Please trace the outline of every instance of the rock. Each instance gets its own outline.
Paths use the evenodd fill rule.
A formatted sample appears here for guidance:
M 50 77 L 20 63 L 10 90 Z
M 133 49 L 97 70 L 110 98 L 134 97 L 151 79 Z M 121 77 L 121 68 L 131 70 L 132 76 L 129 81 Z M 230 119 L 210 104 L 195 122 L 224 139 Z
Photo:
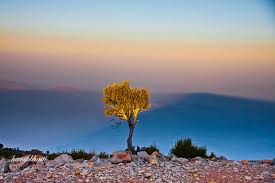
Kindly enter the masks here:
M 84 168 L 80 170 L 80 174 L 84 176 L 86 176 L 92 172 L 93 171 L 95 171 L 91 168 Z
M 139 151 L 141 152 L 137 152 L 137 157 L 142 159 L 149 160 L 150 158 L 150 157 L 146 151 Z
M 152 154 L 150 157 L 149 162 L 151 165 L 159 165 L 159 162 L 157 156 Z
M 197 161 L 195 160 L 197 159 L 194 158 L 190 159 L 190 161 L 191 163 L 195 163 Z
M 267 171 L 263 171 L 260 176 L 263 177 L 268 177 L 270 174 L 271 173 Z
M 76 169 L 74 174 L 75 176 L 79 176 L 81 172 L 80 173 L 80 169 Z
M 160 153 L 158 151 L 154 151 L 152 154 L 152 155 L 159 156 L 160 156 Z
M 178 163 L 187 163 L 189 160 L 185 158 L 180 158 L 174 157 L 170 160 L 173 162 Z
M 124 163 L 131 162 L 132 160 L 132 155 L 130 151 L 122 151 L 120 152 L 113 152 L 112 156 L 111 163 L 116 164 L 120 163 Z
M 139 159 L 137 155 L 132 155 L 132 161 L 137 165 L 135 166 L 140 166 L 144 164 L 145 164 L 145 162 L 146 160 L 140 158 Z M 149 159 L 148 158 L 148 160 L 149 160 Z
M 2 158 L 0 161 L 0 173 L 4 173 L 8 172 L 8 163 L 5 158 Z
M 214 157 L 213 157 L 209 160 L 214 161 L 217 159 Z
M 34 164 L 32 164 L 33 169 L 38 170 L 40 170 L 44 168 L 45 164 L 44 162 L 37 162 Z
M 106 161 L 101 160 L 97 155 L 93 157 L 93 161 L 95 166 L 101 166 L 106 163 L 104 162 Z
M 8 166 L 9 163 L 8 162 L 5 158 L 2 158 L 0 161 L 0 173 L 4 173 L 8 172 L 9 169 Z
M 245 176 L 245 179 L 247 180 L 251 180 L 253 179 L 249 176 Z
M 148 179 L 152 177 L 152 174 L 150 173 L 145 173 L 145 178 Z
M 249 164 L 248 160 L 243 160 L 241 161 L 242 165 L 246 166 L 250 165 Z
M 225 156 L 220 156 L 218 159 L 218 160 L 223 161 L 227 161 L 227 158 L 223 157 Z
M 171 161 L 173 158 L 177 158 L 178 157 L 173 154 L 172 153 L 169 157 Z
M 273 165 L 273 161 L 271 160 L 263 160 L 262 159 L 261 164 L 266 164 L 272 166 Z
M 32 164 L 29 162 L 20 162 L 18 163 L 9 163 L 9 170 L 12 172 L 19 171 L 17 170 L 22 170 Z
M 75 162 L 77 162 L 81 163 L 85 160 L 83 159 L 76 159 Z
M 50 172 L 54 172 L 56 169 L 51 167 L 49 169 Z
M 57 157 L 53 160 L 48 162 L 46 165 L 46 166 L 53 167 L 58 167 L 63 165 L 67 163 L 71 163 L 74 162 L 71 156 L 67 154 L 63 154 Z

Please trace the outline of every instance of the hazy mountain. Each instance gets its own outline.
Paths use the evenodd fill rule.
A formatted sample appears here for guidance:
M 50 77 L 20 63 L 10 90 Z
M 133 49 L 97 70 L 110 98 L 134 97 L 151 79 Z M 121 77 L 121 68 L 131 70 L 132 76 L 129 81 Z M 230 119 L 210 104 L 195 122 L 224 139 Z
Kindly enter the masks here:
M 0 79 L 0 90 L 26 90 L 33 89 L 34 87 L 28 84 L 15 81 L 10 80 Z
M 146 113 L 141 114 L 134 134 L 133 142 L 141 146 L 155 143 L 160 147 L 163 152 L 168 153 L 175 140 L 181 137 L 191 137 L 199 145 L 207 145 L 208 149 L 234 159 L 240 159 L 244 157 L 247 159 L 261 159 L 275 157 L 275 137 L 274 133 L 275 121 L 275 103 L 241 98 L 202 93 L 200 94 L 172 95 L 153 95 L 153 109 Z M 103 106 L 101 101 L 102 95 L 96 92 L 64 92 L 35 90 L 13 91 L 0 91 L 0 120 L 1 124 L 0 133 L 0 141 L 7 145 L 23 148 L 39 148 L 45 150 L 63 150 L 75 148 L 85 148 L 86 150 L 111 151 L 125 148 L 128 129 L 126 124 L 119 125 L 104 116 L 103 111 Z
M 167 153 L 176 140 L 182 137 L 191 137 L 196 144 L 201 145 L 206 145 L 210 153 L 212 151 L 220 155 L 223 155 L 231 159 L 262 159 L 275 157 L 275 135 L 274 131 L 275 127 L 275 103 L 234 97 L 202 93 L 200 94 L 191 94 L 174 96 L 172 102 L 168 103 L 147 113 L 141 114 L 134 133 L 133 144 L 142 146 L 155 144 L 160 148 L 162 152 Z M 64 145 L 71 148 L 75 146 L 89 150 L 93 149 L 99 151 L 110 151 L 124 149 L 126 145 L 126 140 L 128 133 L 128 128 L 125 122 L 122 125 L 105 128 L 93 133 L 83 136 L 80 140 Z

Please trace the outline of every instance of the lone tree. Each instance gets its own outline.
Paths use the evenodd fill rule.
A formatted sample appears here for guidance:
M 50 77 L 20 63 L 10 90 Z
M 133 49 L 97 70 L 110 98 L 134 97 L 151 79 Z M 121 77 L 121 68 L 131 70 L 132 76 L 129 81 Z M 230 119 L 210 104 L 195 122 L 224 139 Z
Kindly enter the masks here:
M 104 88 L 103 93 L 103 98 L 105 114 L 107 116 L 112 116 L 122 120 L 128 123 L 129 129 L 129 133 L 127 141 L 128 152 L 132 150 L 132 139 L 133 133 L 137 120 L 138 114 L 149 109 L 151 105 L 150 102 L 150 94 L 147 89 L 139 88 L 130 88 L 130 81 L 124 81 L 120 83 L 114 83 Z

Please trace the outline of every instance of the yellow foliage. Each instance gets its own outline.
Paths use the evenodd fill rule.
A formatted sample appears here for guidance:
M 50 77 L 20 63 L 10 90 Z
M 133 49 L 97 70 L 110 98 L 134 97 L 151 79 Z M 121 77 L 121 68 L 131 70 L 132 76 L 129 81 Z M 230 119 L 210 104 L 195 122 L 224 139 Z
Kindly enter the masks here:
M 130 123 L 135 124 L 139 112 L 142 112 L 147 110 L 150 109 L 150 94 L 148 90 L 147 89 L 131 88 L 130 86 L 130 82 L 128 81 L 124 81 L 120 83 L 114 83 L 104 88 L 103 93 L 103 98 L 105 114 L 107 116 L 113 116 L 126 121 Z

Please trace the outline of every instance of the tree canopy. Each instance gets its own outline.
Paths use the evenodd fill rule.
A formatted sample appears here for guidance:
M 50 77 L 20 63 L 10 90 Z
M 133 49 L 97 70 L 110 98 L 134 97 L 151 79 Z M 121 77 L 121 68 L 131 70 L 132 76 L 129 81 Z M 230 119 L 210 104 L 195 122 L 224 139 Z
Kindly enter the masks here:
M 130 123 L 135 124 L 139 112 L 142 112 L 147 110 L 150 109 L 151 104 L 150 103 L 150 94 L 148 90 L 143 88 L 139 89 L 140 88 L 131 88 L 130 86 L 130 82 L 128 81 L 124 81 L 120 83 L 114 83 L 104 88 L 103 95 L 103 101 L 105 105 L 104 109 L 105 111 L 105 115 L 108 116 L 113 116 Z

